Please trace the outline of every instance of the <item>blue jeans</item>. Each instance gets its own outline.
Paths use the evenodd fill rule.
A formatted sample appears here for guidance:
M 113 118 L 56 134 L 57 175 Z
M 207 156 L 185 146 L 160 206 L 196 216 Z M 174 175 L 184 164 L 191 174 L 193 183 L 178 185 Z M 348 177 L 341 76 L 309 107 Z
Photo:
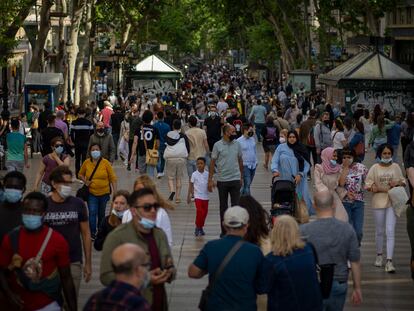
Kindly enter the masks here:
M 348 285 L 346 281 L 342 283 L 337 282 L 339 281 L 334 280 L 332 286 L 331 292 L 329 298 L 323 300 L 323 310 L 326 311 L 342 311 L 346 302 L 347 290 Z
M 165 160 L 163 156 L 164 154 L 165 148 L 161 148 L 161 146 L 158 151 L 159 153 L 159 157 L 158 162 L 156 167 L 157 169 L 157 173 L 163 173 L 164 171 L 165 164 Z
M 362 240 L 363 234 L 364 212 L 364 203 L 365 202 L 356 200 L 352 202 L 343 202 L 344 207 L 347 212 L 349 220 L 349 222 L 353 227 L 356 233 L 359 244 L 360 246 Z
M 89 222 L 91 234 L 93 236 L 97 235 L 96 234 L 97 228 L 99 228 L 105 216 L 105 212 L 107 204 L 110 198 L 110 194 L 106 194 L 101 196 L 95 196 L 91 194 L 89 194 L 88 202 L 89 218 Z
M 255 127 L 255 129 L 258 141 L 260 141 L 260 137 L 261 137 L 262 130 L 265 126 L 265 124 L 263 123 L 254 123 Z
M 399 145 L 392 145 L 394 153 L 393 152 L 393 156 L 392 159 L 393 157 L 393 162 L 395 163 L 397 162 L 397 158 L 398 154 Z
M 252 169 L 251 169 L 246 166 L 244 166 L 243 169 L 243 185 L 240 191 L 241 193 L 241 195 L 250 195 L 250 186 L 252 182 L 255 175 L 256 168 Z

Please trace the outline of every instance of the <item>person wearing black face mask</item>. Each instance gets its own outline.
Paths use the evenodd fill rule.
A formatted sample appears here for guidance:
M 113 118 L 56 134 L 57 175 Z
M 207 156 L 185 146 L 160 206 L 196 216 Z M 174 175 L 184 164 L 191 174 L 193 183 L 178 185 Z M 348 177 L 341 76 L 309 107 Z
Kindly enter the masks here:
M 238 205 L 240 197 L 240 189 L 243 183 L 243 163 L 241 147 L 239 142 L 234 141 L 237 137 L 235 126 L 229 125 L 225 125 L 223 128 L 223 138 L 219 141 L 215 143 L 212 151 L 209 172 L 208 190 L 212 193 L 214 185 L 213 177 L 215 172 L 215 166 L 217 165 L 217 173 L 216 178 L 220 204 L 220 223 L 223 224 L 223 216 L 228 207 L 228 197 L 230 194 L 231 202 L 231 206 Z M 225 235 L 225 230 L 223 226 L 221 235 Z
M 256 145 L 256 141 L 254 137 L 254 132 L 252 124 L 243 124 L 243 135 L 239 138 L 237 140 L 241 147 L 242 152 L 243 166 L 243 186 L 241 190 L 241 195 L 250 195 L 250 186 L 253 181 L 258 161 L 257 162 Z
M 101 153 L 102 157 L 113 163 L 115 159 L 116 150 L 114 142 L 112 135 L 106 132 L 105 127 L 103 122 L 98 122 L 96 126 L 96 132 L 92 135 L 91 136 L 89 141 L 88 150 L 90 150 L 90 146 L 96 144 L 100 145 L 101 149 Z M 87 157 L 90 158 L 90 154 L 89 151 Z

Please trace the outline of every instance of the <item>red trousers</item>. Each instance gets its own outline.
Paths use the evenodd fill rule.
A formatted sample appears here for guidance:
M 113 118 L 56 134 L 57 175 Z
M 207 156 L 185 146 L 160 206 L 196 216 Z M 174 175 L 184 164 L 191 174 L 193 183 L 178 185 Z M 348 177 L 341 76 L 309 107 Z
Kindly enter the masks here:
M 195 224 L 197 228 L 203 228 L 205 223 L 205 220 L 207 216 L 208 210 L 208 206 L 209 200 L 195 199 L 196 213 L 196 215 Z

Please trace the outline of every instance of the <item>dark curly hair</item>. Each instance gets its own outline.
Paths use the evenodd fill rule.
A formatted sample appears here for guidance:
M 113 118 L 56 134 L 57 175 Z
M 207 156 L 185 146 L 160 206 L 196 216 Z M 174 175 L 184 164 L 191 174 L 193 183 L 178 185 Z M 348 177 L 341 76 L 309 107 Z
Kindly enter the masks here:
M 261 240 L 267 238 L 269 234 L 268 219 L 267 213 L 259 202 L 250 195 L 240 197 L 239 205 L 247 210 L 249 215 L 249 225 L 246 236 L 244 238 L 245 240 L 254 244 L 259 245 Z

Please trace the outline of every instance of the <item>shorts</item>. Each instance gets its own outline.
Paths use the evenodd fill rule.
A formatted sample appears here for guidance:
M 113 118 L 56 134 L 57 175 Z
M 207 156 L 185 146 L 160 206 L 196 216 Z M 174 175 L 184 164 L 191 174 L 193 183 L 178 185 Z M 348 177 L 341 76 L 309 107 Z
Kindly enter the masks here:
M 184 170 L 186 167 L 186 159 L 182 158 L 170 158 L 166 159 L 166 171 L 168 178 L 174 179 L 175 178 L 181 178 L 184 174 Z
M 271 152 L 273 154 L 275 152 L 276 146 L 277 145 L 263 145 L 264 152 Z

